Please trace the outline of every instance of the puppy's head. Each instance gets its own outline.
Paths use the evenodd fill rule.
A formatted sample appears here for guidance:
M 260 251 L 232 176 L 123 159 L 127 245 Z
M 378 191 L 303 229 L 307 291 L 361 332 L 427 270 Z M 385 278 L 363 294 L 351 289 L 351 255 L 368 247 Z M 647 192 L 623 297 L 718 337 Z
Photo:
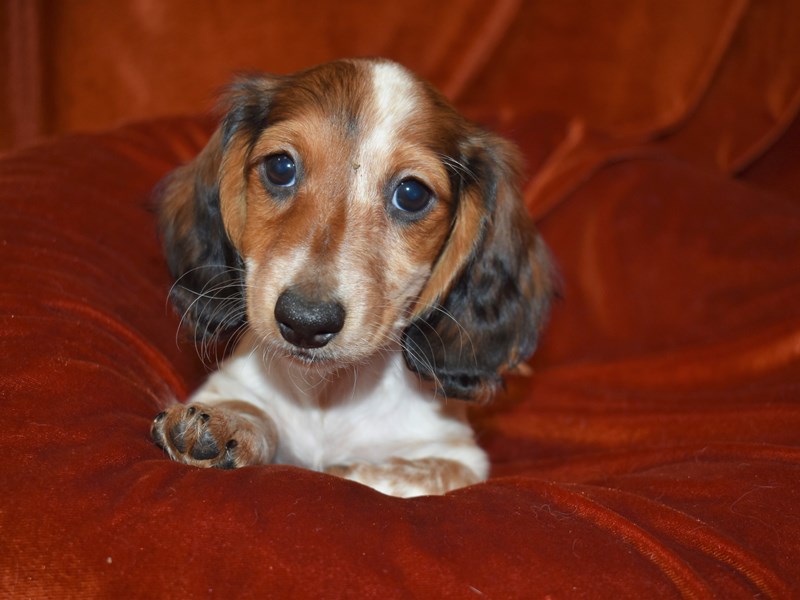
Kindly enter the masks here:
M 551 296 L 547 252 L 534 230 L 518 194 L 517 154 L 509 144 L 479 129 L 458 115 L 437 92 L 395 63 L 378 60 L 349 60 L 329 63 L 292 76 L 260 76 L 240 80 L 228 90 L 223 123 L 195 161 L 175 171 L 164 184 L 161 205 L 161 227 L 170 267 L 177 280 L 171 298 L 202 339 L 247 324 L 268 349 L 296 360 L 331 367 L 358 363 L 391 344 L 401 344 L 409 368 L 435 381 L 448 396 L 466 398 L 486 397 L 501 381 L 501 373 L 531 355 Z

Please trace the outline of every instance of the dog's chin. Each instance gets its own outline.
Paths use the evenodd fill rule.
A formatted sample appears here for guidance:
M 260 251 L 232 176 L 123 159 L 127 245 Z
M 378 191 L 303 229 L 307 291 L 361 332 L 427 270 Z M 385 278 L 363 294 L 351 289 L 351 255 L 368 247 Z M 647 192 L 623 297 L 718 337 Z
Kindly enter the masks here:
M 322 367 L 328 364 L 335 364 L 339 361 L 325 353 L 314 350 L 297 347 L 293 347 L 288 350 L 287 355 L 290 360 L 296 363 L 308 366 L 318 366 Z
M 335 371 L 342 368 L 347 367 L 357 362 L 350 357 L 325 349 L 309 349 L 291 346 L 283 346 L 282 353 L 290 363 L 324 373 Z

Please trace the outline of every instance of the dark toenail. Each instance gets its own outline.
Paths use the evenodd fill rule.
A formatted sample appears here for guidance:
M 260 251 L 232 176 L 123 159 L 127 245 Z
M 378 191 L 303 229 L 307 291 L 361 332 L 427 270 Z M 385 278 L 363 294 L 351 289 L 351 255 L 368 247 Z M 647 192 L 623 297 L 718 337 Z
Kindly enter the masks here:
M 151 439 L 155 445 L 164 450 L 166 449 L 164 439 L 162 434 L 157 428 L 153 427 L 150 432 L 151 436 Z
M 217 468 L 224 470 L 232 470 L 236 468 L 236 463 L 232 455 L 228 455 L 224 460 L 216 465 Z
M 237 447 L 238 446 L 238 442 L 234 439 L 230 440 L 226 443 L 226 449 L 231 450 Z

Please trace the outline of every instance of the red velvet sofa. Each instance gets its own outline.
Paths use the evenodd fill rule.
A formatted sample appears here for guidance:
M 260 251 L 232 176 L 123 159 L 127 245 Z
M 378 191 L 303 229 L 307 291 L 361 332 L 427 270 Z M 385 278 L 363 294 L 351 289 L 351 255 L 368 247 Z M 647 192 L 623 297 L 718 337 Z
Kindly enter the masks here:
M 4 97 L 17 128 L 2 141 L 19 147 L 27 135 L 56 135 L 52 140 L 7 151 L 0 164 L 0 596 L 12 598 L 382 597 L 529 598 L 790 598 L 800 596 L 800 12 L 793 2 L 545 2 L 454 2 L 428 3 L 343 3 L 334 22 L 328 3 L 309 3 L 292 15 L 274 14 L 287 3 L 219 3 L 119 4 L 115 17 L 99 2 L 43 4 L 60 18 L 37 12 L 50 67 L 96 52 L 82 76 L 108 85 L 88 89 L 62 72 Z M 149 422 L 171 396 L 184 397 L 206 373 L 192 346 L 179 341 L 178 320 L 165 301 L 170 283 L 155 231 L 150 191 L 163 174 L 197 154 L 215 124 L 208 116 L 154 118 L 101 133 L 67 134 L 72 129 L 100 129 L 118 119 L 154 117 L 180 107 L 180 86 L 196 102 L 238 67 L 265 14 L 270 34 L 285 36 L 248 55 L 259 68 L 286 71 L 343 54 L 383 54 L 402 61 L 437 83 L 467 113 L 517 141 L 528 160 L 526 200 L 558 262 L 563 290 L 528 377 L 514 377 L 497 401 L 471 412 L 476 430 L 493 463 L 489 481 L 439 497 L 397 499 L 335 477 L 279 465 L 227 471 L 193 469 L 170 461 L 149 440 Z M 208 64 L 167 81 L 151 62 L 160 51 L 176 57 L 167 74 L 200 58 Z M 202 35 L 231 44 L 229 59 L 198 43 Z M 139 86 L 130 113 L 124 113 L 125 80 Z M 21 101 L 39 89 L 54 113 Z M 102 44 L 119 29 L 130 33 L 106 53 Z M 279 53 L 280 41 L 306 54 Z M 73 48 L 64 43 L 67 30 L 77 31 Z

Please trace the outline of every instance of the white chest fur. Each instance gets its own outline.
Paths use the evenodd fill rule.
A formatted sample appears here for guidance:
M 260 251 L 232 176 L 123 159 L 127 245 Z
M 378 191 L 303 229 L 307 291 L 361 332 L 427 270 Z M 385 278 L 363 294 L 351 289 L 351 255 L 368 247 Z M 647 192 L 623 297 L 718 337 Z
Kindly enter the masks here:
M 376 464 L 394 458 L 414 459 L 432 457 L 452 459 L 467 464 L 481 477 L 486 477 L 487 466 L 484 453 L 474 444 L 472 431 L 466 421 L 464 403 L 437 396 L 433 387 L 408 370 L 399 351 L 380 352 L 367 364 L 326 372 L 282 358 L 265 356 L 249 334 L 243 339 L 236 351 L 193 397 L 192 401 L 210 403 L 232 400 L 241 400 L 256 406 L 272 418 L 279 433 L 275 462 L 320 470 L 330 466 L 360 462 Z

